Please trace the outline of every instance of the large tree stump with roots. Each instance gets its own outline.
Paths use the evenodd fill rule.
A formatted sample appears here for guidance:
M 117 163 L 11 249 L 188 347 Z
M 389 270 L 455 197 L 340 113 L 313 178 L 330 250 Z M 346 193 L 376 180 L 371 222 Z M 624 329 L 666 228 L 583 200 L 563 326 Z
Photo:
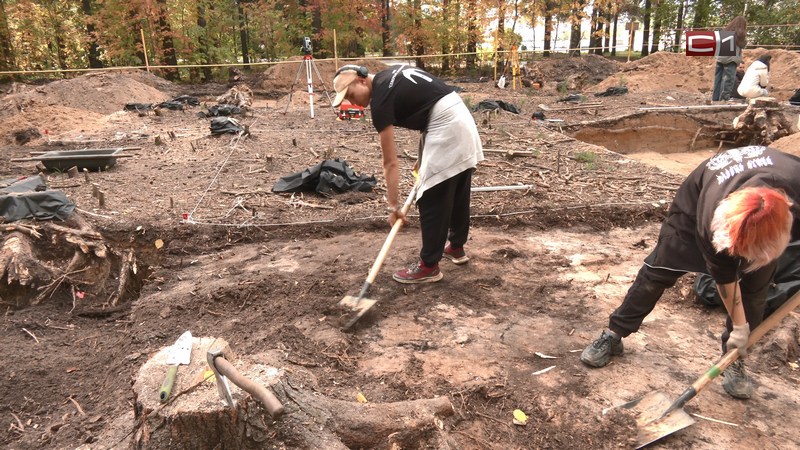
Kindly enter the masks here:
M 66 289 L 71 294 L 74 306 L 99 303 L 103 308 L 116 305 L 125 294 L 130 282 L 130 274 L 136 274 L 136 261 L 133 251 L 121 252 L 109 247 L 105 238 L 77 213 L 73 213 L 65 222 L 45 221 L 19 221 L 0 225 L 0 296 L 7 302 L 19 307 L 38 304 L 53 297 L 57 291 Z M 111 286 L 107 285 L 111 278 L 112 265 L 119 260 L 118 282 Z M 87 294 L 82 301 L 78 297 L 80 292 Z M 99 299 L 92 303 L 91 298 Z
M 273 420 L 261 403 L 234 385 L 229 385 L 237 406 L 230 408 L 219 396 L 214 379 L 207 364 L 206 355 L 209 349 L 228 345 L 221 339 L 195 337 L 189 366 L 180 366 L 170 399 L 165 404 L 159 403 L 159 389 L 169 368 L 166 364 L 169 346 L 154 355 L 140 368 L 134 384 L 136 422 L 129 444 L 129 448 L 210 449 L 236 448 L 241 449 L 285 448 L 318 449 L 375 448 L 403 448 L 430 438 L 438 439 L 443 425 L 439 417 L 452 415 L 454 410 L 449 398 L 444 397 L 379 404 L 339 400 L 315 393 L 316 379 L 307 369 L 287 362 L 281 352 L 273 351 L 239 359 L 226 352 L 226 358 L 242 375 L 272 390 L 285 408 L 283 415 Z
M 762 97 L 751 100 L 745 111 L 734 119 L 732 127 L 719 130 L 716 135 L 716 139 L 723 143 L 734 144 L 738 146 L 753 145 L 767 145 L 787 135 L 797 132 L 797 130 L 783 114 L 777 99 L 770 97 Z

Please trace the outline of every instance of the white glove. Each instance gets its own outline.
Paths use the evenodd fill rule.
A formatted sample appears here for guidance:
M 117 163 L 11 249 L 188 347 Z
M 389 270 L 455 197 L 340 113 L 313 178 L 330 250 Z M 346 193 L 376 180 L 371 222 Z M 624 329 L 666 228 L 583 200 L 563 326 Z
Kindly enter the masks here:
M 750 332 L 750 328 L 748 323 L 741 325 L 733 325 L 733 329 L 730 333 L 727 343 L 728 351 L 732 348 L 738 348 L 740 353 L 741 357 L 746 357 L 747 355 L 746 347 Z

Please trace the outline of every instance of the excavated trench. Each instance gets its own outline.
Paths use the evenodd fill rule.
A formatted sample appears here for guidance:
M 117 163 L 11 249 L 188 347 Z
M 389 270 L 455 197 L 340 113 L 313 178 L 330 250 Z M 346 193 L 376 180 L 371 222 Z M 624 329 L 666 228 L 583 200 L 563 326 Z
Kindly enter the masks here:
M 714 138 L 715 130 L 724 125 L 731 123 L 734 117 L 739 114 L 740 110 L 728 110 L 709 112 L 663 111 L 642 111 L 624 116 L 605 119 L 593 122 L 584 122 L 566 130 L 572 137 L 642 161 L 650 162 L 666 170 L 681 173 L 687 173 L 698 163 L 718 150 L 719 144 Z

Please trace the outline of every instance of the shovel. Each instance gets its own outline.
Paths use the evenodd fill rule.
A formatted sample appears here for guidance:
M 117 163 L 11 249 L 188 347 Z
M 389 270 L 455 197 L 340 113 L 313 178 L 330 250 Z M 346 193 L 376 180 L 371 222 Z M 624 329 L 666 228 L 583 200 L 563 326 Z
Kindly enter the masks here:
M 683 410 L 683 406 L 697 395 L 708 383 L 719 375 L 731 364 L 739 358 L 739 349 L 732 349 L 723 356 L 705 373 L 700 377 L 673 402 L 664 394 L 659 391 L 653 391 L 640 398 L 616 407 L 609 408 L 603 411 L 605 415 L 610 409 L 621 408 L 629 409 L 638 412 L 637 423 L 638 434 L 635 448 L 638 449 L 691 425 L 695 423 L 694 419 Z M 800 304 L 800 292 L 798 292 L 768 317 L 751 332 L 746 346 L 749 348 L 768 332 L 772 330 L 778 323 Z
M 345 296 L 338 304 L 345 308 L 350 308 L 352 316 L 347 321 L 342 330 L 348 330 L 377 303 L 377 300 L 365 298 L 381 267 L 397 234 L 404 223 L 404 220 L 397 220 L 394 224 L 381 249 L 376 259 L 358 296 Z M 420 182 L 416 182 L 401 209 L 403 215 L 407 214 L 414 199 Z
M 185 331 L 169 349 L 166 363 L 170 367 L 159 391 L 159 399 L 161 403 L 166 403 L 171 394 L 174 385 L 178 367 L 181 364 L 186 365 L 190 364 L 193 339 L 190 331 Z

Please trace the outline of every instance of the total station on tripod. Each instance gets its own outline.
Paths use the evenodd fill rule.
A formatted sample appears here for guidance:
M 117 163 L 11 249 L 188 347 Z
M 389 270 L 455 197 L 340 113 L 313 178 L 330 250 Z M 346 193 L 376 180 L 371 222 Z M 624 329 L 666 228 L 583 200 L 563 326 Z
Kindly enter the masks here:
M 310 38 L 308 37 L 304 37 L 302 41 L 302 50 L 305 55 L 310 55 L 312 52 L 312 43 Z

